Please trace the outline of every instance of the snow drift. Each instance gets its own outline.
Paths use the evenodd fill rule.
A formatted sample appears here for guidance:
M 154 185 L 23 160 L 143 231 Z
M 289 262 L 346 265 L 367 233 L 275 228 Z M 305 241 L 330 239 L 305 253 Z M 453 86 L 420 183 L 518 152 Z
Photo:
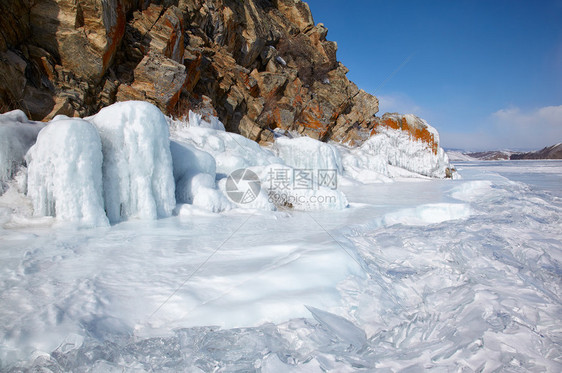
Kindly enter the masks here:
M 104 203 L 102 195 L 102 150 L 100 137 L 92 124 L 87 121 L 79 119 L 56 120 L 40 132 L 36 142 L 27 153 L 28 174 L 27 193 L 33 203 L 35 215 L 44 216 L 56 216 L 59 220 L 74 222 L 89 226 L 103 226 L 108 224 L 104 209 Z

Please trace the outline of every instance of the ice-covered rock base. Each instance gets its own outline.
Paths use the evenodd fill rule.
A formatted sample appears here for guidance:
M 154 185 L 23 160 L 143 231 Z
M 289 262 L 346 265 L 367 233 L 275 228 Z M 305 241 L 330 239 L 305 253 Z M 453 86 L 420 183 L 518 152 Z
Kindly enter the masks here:
M 75 222 L 88 226 L 98 226 L 109 225 L 104 209 L 104 202 L 102 194 L 102 147 L 100 138 L 97 131 L 90 122 L 79 119 L 69 119 L 55 121 L 41 131 L 34 146 L 28 152 L 26 158 L 28 169 L 27 194 L 33 202 L 35 216 L 52 216 L 68 222 Z
M 24 113 L 20 110 L 16 110 L 4 114 L 0 114 L 0 196 L 7 187 L 7 182 L 14 178 L 20 167 L 24 166 L 24 159 L 27 152 L 31 146 L 35 143 L 38 133 L 45 125 L 41 123 L 29 121 Z
M 153 105 L 145 102 L 120 102 L 105 108 L 93 117 L 88 118 L 97 128 L 101 136 L 103 153 L 103 185 L 107 216 L 111 222 L 118 222 L 133 217 L 148 219 L 170 216 L 175 206 L 175 188 L 170 147 L 168 123 L 160 110 Z
M 156 107 L 147 102 L 118 102 L 83 120 L 75 118 L 70 127 L 70 118 L 59 116 L 46 126 L 41 140 L 29 152 L 27 160 L 30 167 L 27 194 L 32 200 L 36 216 L 53 216 L 58 220 L 89 226 L 103 225 L 134 219 L 157 219 L 187 210 L 175 204 L 185 204 L 210 212 L 222 212 L 237 208 L 268 210 L 286 209 L 303 210 L 341 209 L 349 206 L 339 184 L 385 182 L 404 177 L 445 177 L 450 170 L 448 159 L 440 147 L 438 133 L 424 121 L 414 116 L 404 116 L 404 121 L 414 120 L 408 128 L 422 128 L 431 138 L 431 144 L 416 138 L 408 131 L 383 126 L 359 148 L 349 148 L 341 144 L 325 143 L 306 137 L 292 137 L 277 133 L 274 143 L 266 148 L 238 134 L 225 132 L 223 124 L 215 117 L 204 118 L 192 112 L 183 120 L 166 119 Z M 22 112 L 15 111 L 0 116 L 0 131 L 11 139 L 0 151 L 0 181 L 3 189 L 20 167 L 25 165 L 24 156 L 43 126 L 28 121 Z M 228 177 L 238 170 L 249 170 L 259 178 L 260 189 L 248 191 L 233 190 L 227 183 Z M 99 184 L 99 139 L 101 139 L 102 183 L 101 190 Z M 232 196 L 240 194 L 252 197 L 238 200 Z M 81 166 L 76 170 L 72 167 L 78 161 Z M 245 186 L 243 179 L 235 188 Z M 25 171 L 19 182 L 25 181 Z M 100 189 L 104 200 L 99 200 Z

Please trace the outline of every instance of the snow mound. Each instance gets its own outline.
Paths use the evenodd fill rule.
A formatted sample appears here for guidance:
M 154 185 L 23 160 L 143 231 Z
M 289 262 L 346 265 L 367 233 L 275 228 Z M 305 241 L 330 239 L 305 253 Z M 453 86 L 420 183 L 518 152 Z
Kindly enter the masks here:
M 493 188 L 492 182 L 488 180 L 477 180 L 468 182 L 454 188 L 451 193 L 451 196 L 456 199 L 469 202 L 474 200 L 491 192 Z
M 471 209 L 467 204 L 455 203 L 437 203 L 433 204 L 427 204 L 418 206 L 414 208 L 404 209 L 391 213 L 385 215 L 382 220 L 382 226 L 390 226 L 396 224 L 419 226 L 441 223 L 447 221 L 468 218 L 471 214 Z
M 356 150 L 356 154 L 364 152 L 364 156 L 381 156 L 390 165 L 399 167 L 412 172 L 431 177 L 442 178 L 446 177 L 446 169 L 450 167 L 448 157 L 442 148 L 438 147 L 436 153 L 423 141 L 413 139 L 407 132 L 388 128 L 380 128 L 377 133 L 370 138 Z M 437 144 L 439 139 L 437 135 L 435 130 L 434 139 Z M 391 172 L 388 176 L 393 176 Z
M 199 150 L 192 145 L 175 141 L 171 141 L 170 146 L 173 162 L 173 172 L 176 185 L 176 201 L 179 203 L 187 203 L 214 212 L 220 212 L 226 210 L 231 209 L 232 205 L 226 196 L 216 188 L 216 164 L 215 160 L 209 153 Z
M 339 146 L 340 152 L 342 155 L 343 174 L 355 180 L 365 183 L 386 182 L 390 182 L 388 163 L 385 157 L 382 155 L 366 151 L 362 148 L 348 148 L 343 146 Z
M 215 157 L 217 177 L 222 178 L 227 176 L 234 171 L 240 169 L 255 166 L 264 166 L 277 163 L 283 163 L 272 152 L 262 147 L 257 143 L 240 135 L 219 130 L 197 126 L 192 126 L 190 122 L 183 122 L 183 125 L 177 123 L 171 130 L 171 138 L 177 141 L 193 145 L 197 149 L 204 151 Z
M 102 193 L 102 157 L 101 140 L 96 130 L 89 122 L 79 119 L 60 120 L 50 124 L 39 133 L 36 144 L 31 147 L 26 157 L 28 171 L 27 194 L 33 200 L 34 214 L 40 216 L 55 216 L 57 220 L 73 222 L 86 226 L 105 226 L 109 224 L 105 214 Z
M 277 156 L 283 160 L 289 166 L 299 169 L 314 169 L 312 170 L 325 169 L 336 170 L 340 175 L 343 170 L 341 157 L 339 152 L 336 147 L 326 143 L 307 137 L 290 138 L 286 137 L 280 137 L 275 140 L 273 148 Z
M 0 115 L 0 196 L 3 192 L 4 188 L 3 183 L 12 179 L 18 170 L 24 163 L 25 155 L 29 149 L 35 142 L 39 131 L 44 128 L 44 124 L 30 121 L 21 110 L 16 110 Z
M 175 187 L 172 169 L 172 159 L 170 151 L 169 131 L 166 119 L 157 107 L 145 102 L 130 101 L 117 103 L 103 109 L 96 115 L 88 118 L 97 128 L 101 137 L 103 154 L 103 186 L 106 209 L 110 222 L 118 222 L 133 217 L 144 219 L 152 219 L 170 216 L 175 206 Z

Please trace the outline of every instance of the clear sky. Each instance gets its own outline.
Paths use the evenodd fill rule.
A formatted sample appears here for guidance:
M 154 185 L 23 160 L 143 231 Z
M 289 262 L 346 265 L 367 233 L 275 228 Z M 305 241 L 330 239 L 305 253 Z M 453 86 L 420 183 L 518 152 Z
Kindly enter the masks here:
M 502 149 L 536 149 L 562 142 L 562 0 L 427 0 L 307 0 L 316 23 L 324 23 L 329 30 L 328 39 L 338 42 L 338 57 L 350 70 L 348 77 L 364 90 L 378 97 L 380 101 L 380 115 L 385 112 L 413 113 L 425 119 L 440 131 L 443 147 L 471 150 Z

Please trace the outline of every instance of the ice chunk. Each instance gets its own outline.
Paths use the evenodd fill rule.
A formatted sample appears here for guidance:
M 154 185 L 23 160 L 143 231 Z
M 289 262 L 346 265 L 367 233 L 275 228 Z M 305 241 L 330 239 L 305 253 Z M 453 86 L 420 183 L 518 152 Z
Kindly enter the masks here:
M 341 174 L 343 170 L 341 158 L 338 150 L 335 146 L 307 137 L 290 138 L 286 137 L 280 137 L 275 140 L 273 148 L 277 156 L 283 160 L 288 165 L 294 168 L 301 169 L 311 169 L 315 170 L 324 169 L 336 170 Z
M 3 183 L 12 179 L 15 175 L 19 167 L 23 165 L 25 155 L 29 149 L 35 142 L 39 131 L 44 128 L 45 124 L 36 122 L 29 121 L 23 111 L 19 110 L 16 110 L 0 115 L 0 196 L 3 191 Z
M 193 145 L 171 140 L 170 145 L 171 153 L 173 161 L 173 173 L 176 184 L 176 196 L 177 202 L 188 203 L 192 203 L 193 196 L 190 190 L 190 181 L 196 174 L 206 174 L 210 176 L 214 182 L 216 175 L 216 163 L 214 158 L 208 153 L 197 149 Z
M 27 192 L 33 203 L 35 215 L 44 216 L 56 216 L 57 220 L 75 222 L 88 226 L 103 226 L 108 224 L 104 209 L 104 203 L 102 195 L 102 154 L 100 138 L 96 130 L 89 122 L 79 119 L 54 121 L 40 132 L 36 143 L 28 152 L 26 158 L 28 165 L 28 177 Z
M 174 177 L 176 184 L 176 199 L 178 203 L 189 203 L 209 211 L 216 212 L 220 212 L 232 208 L 232 204 L 224 194 L 217 189 L 215 180 L 216 176 L 216 165 L 215 160 L 209 153 L 199 150 L 192 145 L 175 141 L 171 141 L 170 147 L 173 160 Z
M 103 155 L 103 180 L 105 204 L 108 218 L 112 222 L 118 222 L 133 217 L 148 219 L 170 216 L 175 206 L 175 188 L 170 149 L 168 125 L 165 117 L 155 105 L 144 102 L 129 101 L 117 103 L 103 109 L 96 115 L 88 118 L 97 128 L 101 136 Z
M 306 306 L 316 320 L 329 330 L 336 336 L 342 340 L 353 345 L 357 348 L 360 348 L 368 342 L 364 331 L 356 326 L 348 320 L 340 316 L 315 308 L 310 306 Z

